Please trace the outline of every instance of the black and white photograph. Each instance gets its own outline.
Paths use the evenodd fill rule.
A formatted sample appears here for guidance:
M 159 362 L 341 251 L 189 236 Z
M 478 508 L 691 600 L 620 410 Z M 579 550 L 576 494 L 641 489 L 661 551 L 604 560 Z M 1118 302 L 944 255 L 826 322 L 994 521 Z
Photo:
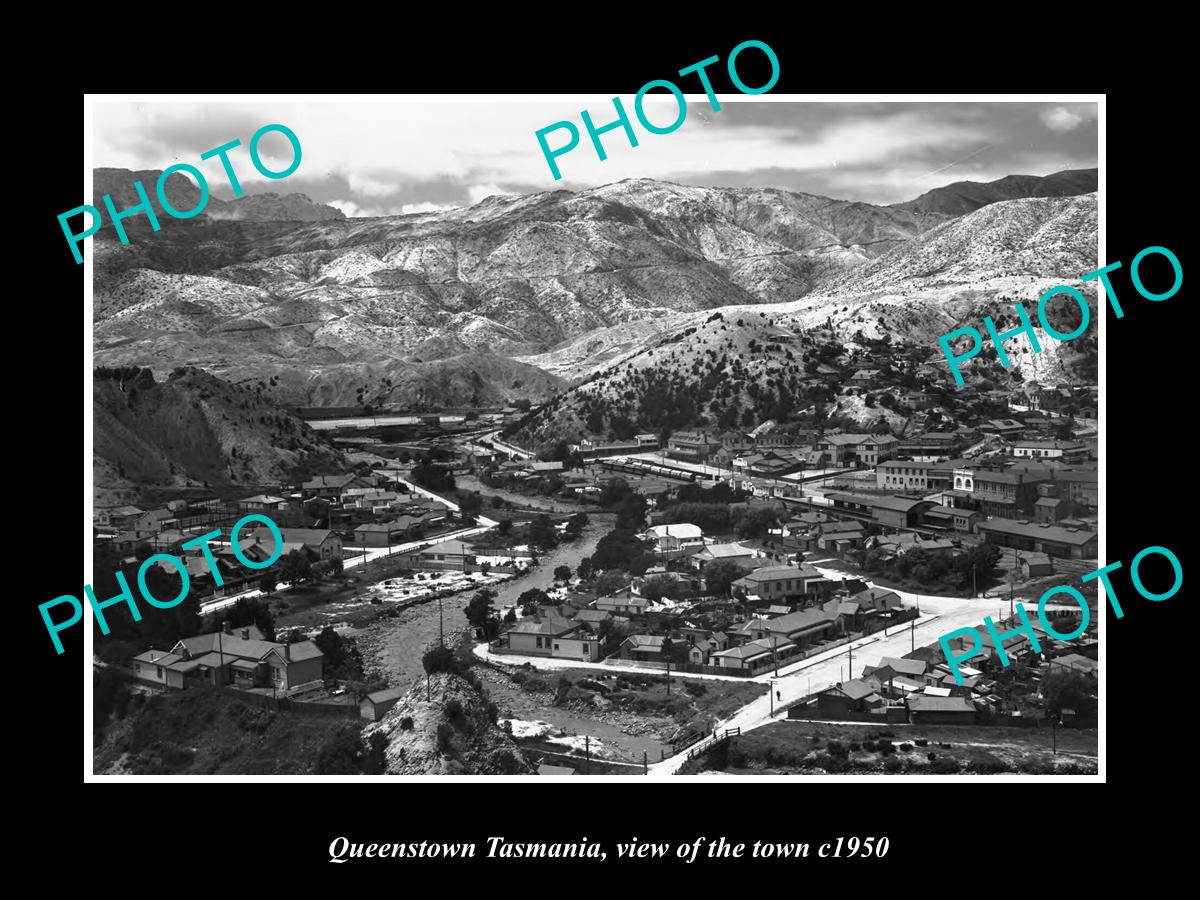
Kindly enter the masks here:
M 707 95 L 694 74 L 642 95 L 306 95 L 260 98 L 89 95 L 85 127 L 91 193 L 60 219 L 63 258 L 86 274 L 90 301 L 89 588 L 43 606 L 46 647 L 83 632 L 91 781 L 253 777 L 312 781 L 428 778 L 825 781 L 1104 780 L 1101 621 L 1111 624 L 1100 492 L 1103 366 L 1099 328 L 1114 295 L 1101 277 L 1105 196 L 1103 95 L 810 98 L 735 84 Z M 1111 274 L 1124 305 L 1168 293 L 1175 256 L 1155 251 Z

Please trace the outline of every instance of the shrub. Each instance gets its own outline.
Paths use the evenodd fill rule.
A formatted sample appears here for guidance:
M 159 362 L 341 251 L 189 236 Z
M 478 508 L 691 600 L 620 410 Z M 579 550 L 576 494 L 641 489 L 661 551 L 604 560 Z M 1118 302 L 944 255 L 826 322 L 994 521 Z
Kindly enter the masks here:
M 878 751 L 884 754 L 890 754 L 895 752 L 895 746 L 890 740 L 882 739 L 877 742 L 876 747 Z
M 883 769 L 885 773 L 893 774 L 901 772 L 904 768 L 904 764 L 900 759 L 895 756 L 888 756 L 883 763 Z
M 849 745 L 849 751 L 856 752 L 860 750 L 861 746 L 858 742 L 851 742 Z
M 440 646 L 431 648 L 423 654 L 422 663 L 426 673 L 431 674 L 438 672 L 452 673 L 458 671 L 458 664 L 453 651 L 449 647 Z
M 451 699 L 445 703 L 444 710 L 446 715 L 452 722 L 463 718 L 464 711 L 462 703 L 456 699 Z
M 918 747 L 926 747 L 928 744 L 928 740 L 924 738 L 918 738 L 915 742 Z
M 452 727 L 446 723 L 442 723 L 437 726 L 436 734 L 437 736 L 437 748 L 439 752 L 448 753 L 453 749 L 453 745 L 452 740 L 454 735 L 454 731 Z
M 876 749 L 876 745 L 874 741 L 870 740 L 862 741 L 862 750 L 869 752 L 874 752 Z
M 927 754 L 927 759 L 931 762 L 937 758 L 937 753 L 930 751 Z
M 970 762 L 970 767 L 972 771 L 982 774 L 995 774 L 1008 771 L 1008 765 L 1002 760 L 989 753 L 985 753 L 973 758 Z
M 913 744 L 906 742 L 899 744 L 897 748 L 899 752 L 906 753 L 910 752 L 913 748 Z
M 400 727 L 402 731 L 408 731 L 414 729 L 414 722 L 412 716 L 404 716 L 400 722 Z
M 951 774 L 958 773 L 961 767 L 959 761 L 952 757 L 939 757 L 932 761 L 929 767 L 930 772 L 937 774 Z
M 848 751 L 845 745 L 838 741 L 830 741 L 827 746 L 827 751 L 830 755 L 844 758 L 848 755 Z

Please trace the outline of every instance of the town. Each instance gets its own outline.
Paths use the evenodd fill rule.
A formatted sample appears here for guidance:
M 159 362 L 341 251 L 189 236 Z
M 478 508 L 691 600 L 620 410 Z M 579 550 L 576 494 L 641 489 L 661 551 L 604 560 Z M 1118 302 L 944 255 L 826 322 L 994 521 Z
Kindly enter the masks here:
M 939 385 L 935 360 L 865 349 L 825 355 L 807 374 L 812 383 L 881 411 L 876 425 L 860 430 L 809 409 L 785 421 L 592 437 L 539 450 L 513 443 L 536 406 L 416 413 L 353 409 L 309 411 L 309 427 L 346 453 L 347 467 L 290 483 L 258 484 L 241 496 L 189 494 L 154 505 L 98 509 L 94 525 L 97 569 L 135 566 L 155 552 L 183 556 L 191 582 L 190 610 L 146 630 L 115 623 L 96 664 L 131 677 L 134 693 L 215 688 L 254 707 L 365 728 L 362 747 L 379 737 L 390 710 L 432 677 L 465 672 L 513 712 L 492 715 L 543 774 L 670 774 L 704 769 L 898 772 L 1095 771 L 1096 615 L 1077 639 L 1061 641 L 1081 613 L 1077 603 L 1052 604 L 1036 641 L 1008 640 L 999 659 L 980 622 L 985 615 L 1012 625 L 1014 598 L 1028 601 L 1097 567 L 1096 389 L 1085 385 L 1000 391 L 982 375 L 956 392 Z M 257 511 L 279 523 L 282 549 L 265 530 L 248 532 L 237 548 L 212 542 L 220 584 L 189 540 Z M 953 729 L 996 736 L 982 743 L 1036 745 L 1036 752 L 1009 754 L 954 748 Z M 955 639 L 954 651 L 987 651 L 952 671 L 937 640 L 940 634 L 977 627 L 984 640 Z M 252 559 L 283 558 L 263 575 L 232 565 L 235 548 Z M 456 737 L 439 731 L 439 751 L 452 756 Z M 613 719 L 588 732 L 587 709 Z M 903 414 L 903 428 L 888 427 L 892 410 Z M 376 761 L 392 752 L 375 741 Z

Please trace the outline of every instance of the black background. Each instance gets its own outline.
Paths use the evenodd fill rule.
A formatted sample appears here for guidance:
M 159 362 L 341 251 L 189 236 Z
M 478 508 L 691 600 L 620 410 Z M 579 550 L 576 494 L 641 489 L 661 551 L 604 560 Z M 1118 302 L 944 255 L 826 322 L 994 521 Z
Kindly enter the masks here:
M 13 281 L 9 310 L 24 339 L 9 343 L 9 399 L 15 439 L 9 568 L 15 628 L 7 638 L 28 660 L 10 671 L 10 696 L 28 715 L 10 718 L 10 744 L 21 751 L 17 770 L 39 789 L 27 811 L 38 843 L 49 850 L 83 816 L 85 860 L 134 855 L 136 867 L 169 861 L 175 872 L 209 866 L 246 885 L 228 866 L 248 862 L 261 888 L 320 872 L 351 888 L 370 875 L 415 889 L 418 862 L 328 865 L 326 849 L 335 835 L 361 841 L 477 840 L 500 834 L 512 840 L 685 841 L 702 834 L 737 841 L 823 841 L 850 834 L 890 837 L 889 857 L 868 863 L 731 861 L 718 867 L 747 892 L 800 890 L 844 873 L 947 891 L 952 874 L 989 890 L 993 872 L 1015 888 L 1014 868 L 1053 866 L 1063 887 L 1097 863 L 1098 842 L 1165 839 L 1163 823 L 1131 819 L 1187 775 L 1183 736 L 1190 689 L 1179 673 L 1188 654 L 1184 591 L 1159 604 L 1136 597 L 1126 575 L 1130 558 L 1149 544 L 1171 547 L 1190 572 L 1184 514 L 1191 498 L 1195 383 L 1185 289 L 1161 304 L 1138 298 L 1128 280 L 1128 261 L 1146 245 L 1167 246 L 1189 269 L 1183 231 L 1194 193 L 1183 157 L 1190 147 L 1176 126 L 1192 111 L 1170 68 L 1175 58 L 1159 37 L 1143 42 L 1127 30 L 1101 48 L 1082 44 L 1082 22 L 997 38 L 881 30 L 875 38 L 825 34 L 818 26 L 734 20 L 690 33 L 629 25 L 593 32 L 564 27 L 554 35 L 464 37 L 395 23 L 394 41 L 360 35 L 314 49 L 312 35 L 257 37 L 237 64 L 105 68 L 80 83 L 45 86 L 23 101 L 27 133 L 38 134 L 19 166 L 36 177 L 12 177 L 21 199 L 10 206 L 9 272 L 29 274 Z M 768 42 L 779 56 L 782 75 L 772 92 L 1107 92 L 1106 257 L 1126 263 L 1113 279 L 1127 315 L 1119 321 L 1108 310 L 1103 417 L 1108 561 L 1126 563 L 1113 579 L 1127 616 L 1106 619 L 1107 782 L 1106 787 L 1006 782 L 938 784 L 723 781 L 630 784 L 591 779 L 570 786 L 526 783 L 262 784 L 83 785 L 81 628 L 64 637 L 68 652 L 56 657 L 35 606 L 59 594 L 81 595 L 79 500 L 86 465 L 74 425 L 89 364 L 78 350 L 88 323 L 82 300 L 84 267 L 75 265 L 55 217 L 80 203 L 82 92 L 320 91 L 625 93 L 716 53 L 723 61 L 709 70 L 717 93 L 733 92 L 722 65 L 730 49 L 749 37 Z M 458 863 L 453 871 L 484 881 L 447 883 L 578 893 L 649 890 L 653 872 L 690 891 L 702 889 L 718 866 L 617 862 L 611 859 L 545 875 L 545 863 Z M 754 86 L 767 78 L 752 50 L 738 59 L 743 81 Z M 135 788 L 136 801 L 114 793 Z

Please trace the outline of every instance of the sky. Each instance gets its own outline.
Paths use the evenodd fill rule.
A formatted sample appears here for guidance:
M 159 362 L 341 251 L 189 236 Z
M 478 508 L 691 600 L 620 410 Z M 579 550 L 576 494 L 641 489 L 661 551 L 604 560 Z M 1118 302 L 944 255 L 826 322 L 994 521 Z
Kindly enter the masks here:
M 579 115 L 586 108 L 597 129 L 617 118 L 611 97 L 459 101 L 454 97 L 390 99 L 386 101 L 95 102 L 92 165 L 156 171 L 179 162 L 196 165 L 204 174 L 215 197 L 233 197 L 219 159 L 200 161 L 200 153 L 237 138 L 243 143 L 228 156 L 247 192 L 303 193 L 353 216 L 396 215 L 472 204 L 494 194 L 522 194 L 564 189 L 577 191 L 630 178 L 651 178 L 698 186 L 771 187 L 879 204 L 901 202 L 953 181 L 989 181 L 1011 174 L 1041 175 L 1098 165 L 1097 104 L 1066 102 L 1031 103 L 797 102 L 720 95 L 718 112 L 703 94 L 689 95 L 685 122 L 671 134 L 652 134 L 636 120 L 633 96 L 621 95 L 639 144 L 633 148 L 621 127 L 600 135 L 608 158 L 600 161 Z M 302 148 L 301 166 L 283 180 L 266 180 L 251 164 L 247 144 L 262 124 L 282 123 L 295 131 Z M 578 146 L 556 159 L 563 178 L 555 180 L 534 133 L 563 120 L 572 122 L 580 133 Z M 668 93 L 648 93 L 644 110 L 649 121 L 663 128 L 677 118 L 678 106 Z M 273 132 L 259 145 L 266 165 L 279 172 L 292 160 L 287 139 Z M 545 135 L 551 149 L 569 141 L 569 131 L 561 127 Z

